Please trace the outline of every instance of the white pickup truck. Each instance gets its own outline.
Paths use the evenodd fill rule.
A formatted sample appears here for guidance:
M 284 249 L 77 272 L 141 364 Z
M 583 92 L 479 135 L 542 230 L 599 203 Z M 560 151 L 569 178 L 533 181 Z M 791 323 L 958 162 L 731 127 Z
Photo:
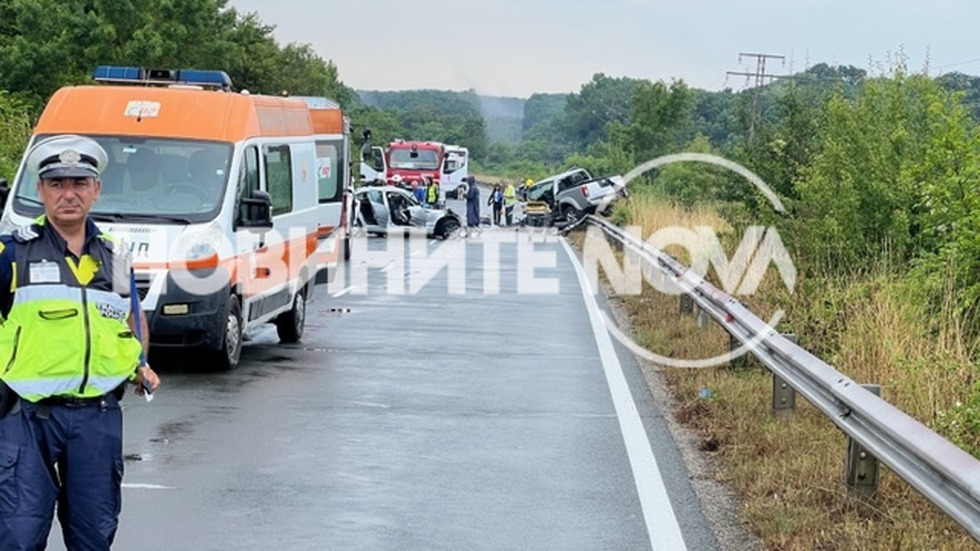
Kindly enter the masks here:
M 589 172 L 582 168 L 574 168 L 565 172 L 548 177 L 532 185 L 528 192 L 528 201 L 542 201 L 548 203 L 556 218 L 560 218 L 569 223 L 573 223 L 585 215 L 606 211 L 615 199 L 628 196 L 624 180 L 620 175 L 594 179 Z

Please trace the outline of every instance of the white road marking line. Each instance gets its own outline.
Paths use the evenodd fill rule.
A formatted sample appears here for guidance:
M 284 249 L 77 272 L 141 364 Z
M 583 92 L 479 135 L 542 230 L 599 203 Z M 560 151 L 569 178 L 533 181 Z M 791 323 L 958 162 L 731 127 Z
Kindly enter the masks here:
M 351 292 L 358 287 L 351 285 L 331 295 L 330 294 L 331 298 L 337 298 L 345 295 Z
M 396 262 L 394 259 L 390 259 L 383 268 L 380 269 L 380 272 L 385 273 L 391 269 L 397 266 Z
M 654 454 L 628 386 L 627 382 L 584 269 L 565 239 L 561 243 L 575 269 L 583 295 L 607 380 L 630 462 L 652 549 L 673 551 L 687 549 L 668 495 Z
M 162 490 L 166 490 L 175 489 L 177 488 L 162 485 L 142 483 L 122 483 L 122 488 L 131 489 L 141 489 Z
M 377 403 L 356 401 L 351 401 L 350 404 L 358 406 L 370 407 L 375 408 L 386 409 L 390 409 L 389 405 Z

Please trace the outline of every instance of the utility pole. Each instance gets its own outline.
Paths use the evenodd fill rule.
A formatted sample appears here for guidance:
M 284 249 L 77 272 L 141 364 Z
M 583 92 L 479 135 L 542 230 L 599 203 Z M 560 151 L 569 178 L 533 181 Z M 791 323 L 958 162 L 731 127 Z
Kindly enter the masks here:
M 773 80 L 782 76 L 766 73 L 765 69 L 766 61 L 770 59 L 777 59 L 785 62 L 785 56 L 781 55 L 757 53 L 739 53 L 739 64 L 744 57 L 752 58 L 756 59 L 756 70 L 754 73 L 741 71 L 727 71 L 725 75 L 745 76 L 747 81 L 751 77 L 755 77 L 755 91 L 753 103 L 753 111 L 750 123 L 750 131 L 749 140 L 753 140 L 755 127 L 761 116 L 762 100 L 761 102 L 762 87 L 765 83 L 766 79 Z

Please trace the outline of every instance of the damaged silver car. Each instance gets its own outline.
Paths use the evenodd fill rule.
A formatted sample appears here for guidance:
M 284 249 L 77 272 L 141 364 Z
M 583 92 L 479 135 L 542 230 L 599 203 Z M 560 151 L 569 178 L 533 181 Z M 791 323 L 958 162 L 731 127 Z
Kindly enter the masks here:
M 355 191 L 355 223 L 369 234 L 385 235 L 391 232 L 402 232 L 413 229 L 424 230 L 427 236 L 443 239 L 449 238 L 459 231 L 462 226 L 460 216 L 450 209 L 433 208 L 422 204 L 411 192 L 395 186 L 370 186 L 360 188 Z

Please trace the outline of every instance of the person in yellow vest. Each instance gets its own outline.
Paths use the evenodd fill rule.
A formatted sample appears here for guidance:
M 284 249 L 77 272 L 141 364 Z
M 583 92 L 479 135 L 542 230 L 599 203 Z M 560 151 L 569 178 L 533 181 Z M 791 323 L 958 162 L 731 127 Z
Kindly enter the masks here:
M 517 202 L 517 195 L 514 183 L 508 180 L 505 185 L 503 192 L 506 225 L 511 226 L 513 223 L 513 214 L 515 206 Z
M 40 141 L 28 152 L 27 168 L 38 177 L 36 190 L 44 211 L 33 223 L 0 238 L 0 361 L 6 366 L 0 377 L 0 471 L 1 500 L 0 549 L 44 549 L 56 506 L 67 549 L 109 550 L 116 532 L 121 505 L 122 447 L 122 414 L 119 403 L 127 383 L 136 383 L 137 394 L 157 390 L 161 380 L 143 360 L 148 339 L 145 319 L 141 319 L 138 299 L 129 296 L 134 286 L 128 251 L 97 227 L 88 215 L 101 190 L 100 174 L 107 162 L 107 154 L 93 139 L 65 134 Z
M 427 177 L 426 198 L 426 202 L 431 208 L 436 208 L 439 202 L 439 181 Z

